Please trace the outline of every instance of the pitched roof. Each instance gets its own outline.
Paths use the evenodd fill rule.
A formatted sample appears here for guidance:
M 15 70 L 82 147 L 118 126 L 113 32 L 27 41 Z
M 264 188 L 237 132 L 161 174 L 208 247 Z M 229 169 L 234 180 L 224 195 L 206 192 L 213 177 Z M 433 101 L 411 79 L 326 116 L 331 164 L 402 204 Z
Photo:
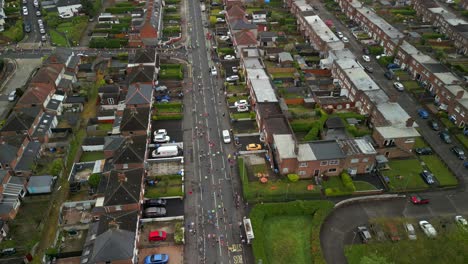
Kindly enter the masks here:
M 56 2 L 56 6 L 58 7 L 62 7 L 74 5 L 81 5 L 81 1 L 79 0 L 59 0 Z
M 30 86 L 19 100 L 17 104 L 20 105 L 30 105 L 34 104 L 39 105 L 44 103 L 46 99 L 54 90 L 51 86 L 38 87 L 36 86 Z
M 93 251 L 91 258 L 86 262 L 81 263 L 101 263 L 109 261 L 126 260 L 132 259 L 133 255 L 135 235 L 135 232 L 117 229 L 109 229 L 104 233 L 95 238 L 94 244 Z
M 15 158 L 16 160 L 16 154 L 18 150 L 18 147 L 13 146 L 6 143 L 2 143 L 1 145 L 0 143 L 0 163 L 5 164 L 10 164 Z
M 119 86 L 115 84 L 108 84 L 110 85 L 105 85 L 98 88 L 98 93 L 118 93 L 120 90 Z
M 132 131 L 147 130 L 149 119 L 150 108 L 148 107 L 132 108 L 134 107 L 127 107 L 124 111 L 122 116 L 122 120 L 120 126 L 120 130 L 123 131 Z
M 104 138 L 105 141 L 104 146 L 104 150 L 108 150 L 112 151 L 117 149 L 122 146 L 122 145 L 125 141 L 125 138 L 120 136 L 108 136 Z
M 136 105 L 143 104 L 150 104 L 152 100 L 152 93 L 153 89 L 152 85 L 148 84 L 144 84 L 136 83 L 129 86 L 125 102 L 127 105 L 138 104 Z
M 148 82 L 152 82 L 153 80 L 154 70 L 155 72 L 154 66 L 137 66 L 139 67 L 134 67 L 130 68 L 131 72 L 129 78 L 129 84 L 139 82 L 143 83 Z
M 258 27 L 254 24 L 249 23 L 244 19 L 234 19 L 230 21 L 231 26 L 231 29 L 236 30 L 251 29 L 255 29 Z
M 288 61 L 294 61 L 292 56 L 291 53 L 287 52 L 282 52 L 278 54 L 279 58 L 279 61 L 283 62 Z
M 124 205 L 138 203 L 140 198 L 141 187 L 141 183 L 143 178 L 144 172 L 144 168 L 137 168 L 139 169 L 125 170 L 112 170 L 109 175 L 102 176 L 99 186 L 99 193 L 103 193 L 105 198 L 104 202 L 104 206 Z
M 227 16 L 230 18 L 244 18 L 246 14 L 246 13 L 244 9 L 237 5 L 233 5 L 227 12 Z
M 147 139 L 146 136 L 134 136 L 127 140 L 116 152 L 117 153 L 113 160 L 113 164 L 124 164 L 139 163 L 143 163 L 146 149 L 146 143 Z
M 152 23 L 146 22 L 140 30 L 140 35 L 142 39 L 156 39 L 157 37 L 157 32 L 155 28 L 150 24 Z
M 63 69 L 64 69 L 65 65 L 63 64 L 58 63 L 56 64 L 51 64 L 41 67 L 34 77 L 32 78 L 31 83 L 55 84 L 55 82 Z
M 12 112 L 6 121 L 4 125 L 0 130 L 1 131 L 24 131 L 29 130 L 34 122 L 34 121 L 41 111 L 40 107 L 32 107 L 30 108 L 22 108 Z
M 154 62 L 155 58 L 155 50 L 153 49 L 138 49 L 132 61 L 132 63 L 150 63 Z
M 16 165 L 15 170 L 30 170 L 34 163 L 38 155 L 42 145 L 40 142 L 36 142 L 32 141 L 33 142 L 29 142 L 24 151 L 22 156 L 20 157 L 18 162 Z
M 246 29 L 244 30 L 243 30 L 234 34 L 234 45 L 244 45 L 248 46 L 251 45 L 256 45 L 257 43 L 255 36 L 252 32 Z

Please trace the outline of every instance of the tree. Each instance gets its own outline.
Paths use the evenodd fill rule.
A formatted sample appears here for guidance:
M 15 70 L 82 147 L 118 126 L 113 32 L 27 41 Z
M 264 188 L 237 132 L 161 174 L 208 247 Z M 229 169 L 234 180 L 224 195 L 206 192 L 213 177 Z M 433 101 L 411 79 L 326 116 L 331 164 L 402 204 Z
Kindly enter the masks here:
M 51 166 L 49 170 L 49 174 L 55 176 L 59 176 L 60 172 L 62 171 L 63 165 L 63 160 L 60 158 L 58 158 L 53 161 Z
M 289 180 L 289 181 L 293 182 L 297 182 L 299 179 L 299 175 L 295 174 L 288 174 L 287 176 Z
M 101 174 L 99 173 L 95 173 L 91 175 L 90 176 L 88 180 L 88 182 L 90 186 L 95 188 L 99 185 L 101 177 Z

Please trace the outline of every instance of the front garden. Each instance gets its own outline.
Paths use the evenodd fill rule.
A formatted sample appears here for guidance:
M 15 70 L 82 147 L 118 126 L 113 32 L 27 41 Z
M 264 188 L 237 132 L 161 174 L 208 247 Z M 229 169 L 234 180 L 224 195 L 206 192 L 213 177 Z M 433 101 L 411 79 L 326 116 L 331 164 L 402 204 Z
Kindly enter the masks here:
M 151 199 L 156 198 L 167 197 L 182 196 L 184 195 L 182 187 L 183 183 L 182 176 L 180 175 L 162 175 L 164 176 L 149 177 L 146 186 L 145 198 L 149 198 Z

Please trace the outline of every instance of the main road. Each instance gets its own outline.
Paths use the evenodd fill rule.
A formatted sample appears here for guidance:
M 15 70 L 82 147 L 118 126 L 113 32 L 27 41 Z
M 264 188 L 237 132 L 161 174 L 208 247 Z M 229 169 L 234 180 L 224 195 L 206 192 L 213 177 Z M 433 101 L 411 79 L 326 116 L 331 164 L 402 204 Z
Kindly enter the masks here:
M 221 135 L 223 129 L 230 129 L 227 109 L 222 88 L 223 81 L 216 76 L 212 76 L 209 69 L 214 65 L 210 58 L 209 51 L 211 47 L 209 42 L 205 42 L 206 33 L 203 24 L 206 19 L 205 15 L 201 10 L 199 1 L 186 1 L 188 14 L 183 16 L 187 22 L 188 32 L 189 62 L 188 69 L 192 76 L 186 86 L 187 95 L 184 104 L 187 113 L 183 123 L 186 161 L 186 186 L 185 213 L 187 238 L 184 257 L 186 263 L 252 263 L 249 247 L 242 243 L 242 226 L 239 224 L 245 214 L 241 198 L 238 177 L 232 173 L 231 165 L 234 166 L 234 149 L 232 144 L 224 144 Z

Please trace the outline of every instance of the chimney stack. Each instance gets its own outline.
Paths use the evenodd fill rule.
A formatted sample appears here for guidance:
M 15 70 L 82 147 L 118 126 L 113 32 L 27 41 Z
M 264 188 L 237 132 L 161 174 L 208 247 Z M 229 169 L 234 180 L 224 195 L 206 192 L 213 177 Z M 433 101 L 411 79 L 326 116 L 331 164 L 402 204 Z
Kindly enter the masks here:
M 412 127 L 414 124 L 414 119 L 410 117 L 410 118 L 407 119 L 406 123 L 406 127 Z
M 456 99 L 462 99 L 464 95 L 464 90 L 459 90 L 456 95 Z
M 120 173 L 119 171 L 118 176 L 118 180 L 120 183 L 128 181 L 127 180 L 127 178 L 124 173 Z

